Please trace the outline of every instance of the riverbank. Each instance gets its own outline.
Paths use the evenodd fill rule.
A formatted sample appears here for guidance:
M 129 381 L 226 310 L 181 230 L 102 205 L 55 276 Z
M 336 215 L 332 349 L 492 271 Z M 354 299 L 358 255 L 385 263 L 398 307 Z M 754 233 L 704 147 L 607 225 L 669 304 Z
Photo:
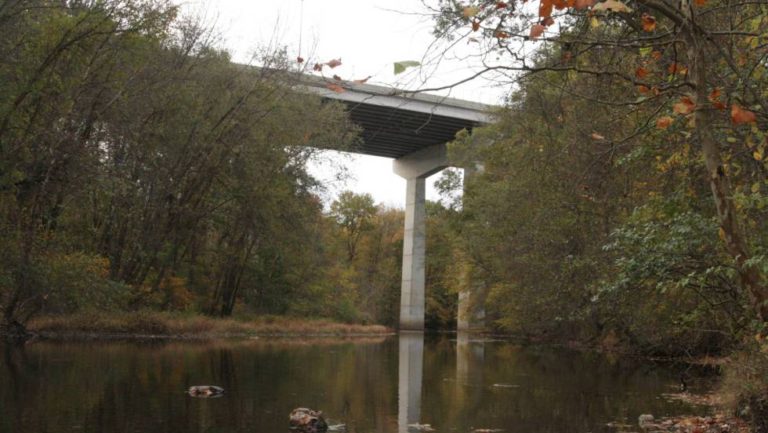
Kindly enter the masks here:
M 213 318 L 208 316 L 155 312 L 136 312 L 132 313 L 82 313 L 60 316 L 41 316 L 30 321 L 27 325 L 28 331 L 44 339 L 63 340 L 88 339 L 196 339 L 241 338 L 277 336 L 325 337 L 332 336 L 345 337 L 390 335 L 394 333 L 392 329 L 379 325 L 363 325 L 339 323 L 322 319 L 313 319 L 272 316 L 265 316 L 230 318 Z

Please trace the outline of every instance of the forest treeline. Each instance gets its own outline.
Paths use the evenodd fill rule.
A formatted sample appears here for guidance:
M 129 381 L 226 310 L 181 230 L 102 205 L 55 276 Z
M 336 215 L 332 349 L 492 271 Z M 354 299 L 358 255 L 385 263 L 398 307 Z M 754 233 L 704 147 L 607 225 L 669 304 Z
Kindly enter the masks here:
M 34 1 L 6 0 L 0 3 L 0 194 L 0 299 L 3 327 L 25 323 L 37 314 L 152 310 L 197 313 L 216 316 L 277 314 L 396 326 L 398 315 L 403 211 L 376 205 L 371 195 L 346 192 L 324 207 L 306 163 L 323 148 L 344 149 L 355 144 L 357 130 L 340 106 L 295 91 L 295 63 L 281 50 L 263 51 L 254 61 L 265 68 L 237 66 L 217 44 L 212 31 L 185 17 L 168 1 Z M 655 107 L 638 104 L 638 87 L 612 74 L 575 75 L 554 69 L 526 76 L 510 94 L 495 123 L 460 135 L 450 148 L 457 166 L 479 161 L 485 168 L 462 184 L 459 174 L 450 170 L 437 182 L 446 195 L 442 203 L 428 203 L 427 325 L 448 330 L 455 325 L 459 290 L 482 290 L 490 328 L 536 340 L 579 341 L 611 346 L 624 344 L 646 352 L 683 353 L 723 352 L 763 329 L 733 256 L 726 251 L 702 156 L 684 119 L 661 125 L 654 123 Z M 735 202 L 752 255 L 749 263 L 765 275 L 768 243 L 764 123 L 731 124 L 725 112 L 718 120 L 717 138 L 726 157 Z M 579 60 L 598 67 L 647 62 L 648 50 L 604 49 L 583 53 Z M 565 55 L 560 46 L 541 46 L 534 63 Z M 764 64 L 753 70 L 754 89 L 767 89 Z M 750 106 L 760 115 L 760 100 Z

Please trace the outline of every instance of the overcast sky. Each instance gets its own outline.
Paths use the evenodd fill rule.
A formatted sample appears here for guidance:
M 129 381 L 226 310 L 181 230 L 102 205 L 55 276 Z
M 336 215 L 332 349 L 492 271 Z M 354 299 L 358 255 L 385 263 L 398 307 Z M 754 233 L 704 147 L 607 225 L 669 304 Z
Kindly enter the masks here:
M 405 60 L 423 61 L 433 39 L 431 32 L 433 25 L 421 0 L 188 0 L 183 3 L 185 12 L 203 16 L 206 22 L 214 24 L 222 36 L 222 44 L 233 53 L 235 61 L 248 62 L 255 49 L 267 46 L 287 46 L 290 58 L 294 58 L 300 54 L 311 63 L 341 58 L 342 65 L 333 71 L 344 79 L 358 79 L 371 76 L 369 83 L 411 88 L 422 88 L 454 82 L 473 73 L 472 61 L 445 59 L 436 69 L 418 70 L 396 76 L 393 72 L 393 62 Z M 311 167 L 312 174 L 327 180 L 332 197 L 345 189 L 371 193 L 377 202 L 392 206 L 403 207 L 405 192 L 405 181 L 392 173 L 390 159 L 358 155 L 342 158 L 352 177 L 346 184 L 332 181 L 335 172 L 324 164 Z M 490 104 L 498 104 L 503 90 L 491 86 L 488 82 L 477 80 L 443 93 L 455 97 Z M 432 187 L 433 177 L 428 182 L 428 199 L 435 200 L 439 197 Z

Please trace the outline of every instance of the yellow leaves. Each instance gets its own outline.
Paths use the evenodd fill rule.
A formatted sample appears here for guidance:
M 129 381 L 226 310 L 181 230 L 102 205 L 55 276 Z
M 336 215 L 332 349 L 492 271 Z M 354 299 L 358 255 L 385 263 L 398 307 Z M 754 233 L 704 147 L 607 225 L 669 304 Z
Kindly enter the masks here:
M 643 13 L 642 17 L 641 18 L 643 30 L 647 32 L 651 32 L 655 30 L 656 28 L 656 18 L 651 15 L 647 13 Z
M 749 110 L 743 108 L 737 104 L 733 104 L 731 108 L 731 119 L 734 124 L 755 123 L 756 121 L 756 117 L 755 113 Z
M 656 127 L 663 130 L 668 128 L 673 122 L 674 120 L 672 117 L 668 116 L 663 116 L 659 118 L 658 118 L 656 122 Z
M 462 14 L 465 18 L 469 18 L 473 17 L 479 13 L 479 8 L 474 6 L 470 6 L 468 7 L 464 7 L 462 13 Z
M 615 0 L 605 0 L 604 2 L 596 4 L 593 8 L 593 11 L 608 11 L 620 13 L 631 13 L 632 9 L 625 4 L 619 1 Z
M 757 161 L 762 161 L 764 158 L 764 153 L 762 148 L 759 149 L 753 152 L 753 158 Z
M 688 114 L 694 111 L 695 107 L 695 103 L 687 96 L 683 96 L 678 103 L 673 104 L 673 112 L 677 114 L 684 115 Z

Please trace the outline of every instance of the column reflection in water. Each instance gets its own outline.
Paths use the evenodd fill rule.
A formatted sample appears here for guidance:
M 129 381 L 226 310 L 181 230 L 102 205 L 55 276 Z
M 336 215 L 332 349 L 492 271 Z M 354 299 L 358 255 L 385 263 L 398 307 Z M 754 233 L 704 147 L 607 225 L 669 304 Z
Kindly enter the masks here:
M 473 341 L 469 338 L 472 334 L 465 332 L 457 332 L 457 342 L 456 379 L 459 384 L 479 387 L 483 387 L 483 366 L 485 354 L 484 346 L 484 342 L 477 340 Z
M 408 433 L 408 424 L 415 424 L 420 423 L 423 368 L 424 334 L 420 332 L 401 332 L 399 336 L 399 364 L 398 373 L 399 377 L 398 388 L 398 433 Z
M 451 413 L 456 419 L 450 421 L 458 426 L 462 421 L 460 418 L 476 416 L 482 407 L 484 389 L 484 363 L 485 353 L 484 342 L 470 339 L 471 333 L 459 332 L 457 336 L 456 355 L 456 392 Z

